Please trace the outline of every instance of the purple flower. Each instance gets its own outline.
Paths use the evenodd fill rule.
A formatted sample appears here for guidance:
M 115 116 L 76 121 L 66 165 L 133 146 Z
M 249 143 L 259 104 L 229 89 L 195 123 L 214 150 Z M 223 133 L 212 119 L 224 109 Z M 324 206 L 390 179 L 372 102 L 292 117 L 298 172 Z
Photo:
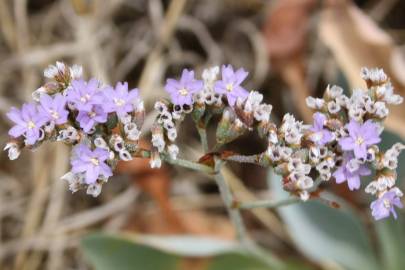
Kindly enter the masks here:
M 339 143 L 343 150 L 348 151 L 353 149 L 356 159 L 365 159 L 367 154 L 367 147 L 376 144 L 380 142 L 381 140 L 379 136 L 379 129 L 377 125 L 372 120 L 368 120 L 363 124 L 359 123 L 352 119 L 346 126 L 346 127 L 350 135 L 339 140 Z
M 73 150 L 73 157 L 71 161 L 72 171 L 74 173 L 85 173 L 85 181 L 87 184 L 91 184 L 95 183 L 100 176 L 108 177 L 112 176 L 112 170 L 105 162 L 109 157 L 109 153 L 106 149 L 96 148 L 93 152 L 90 148 L 83 144 L 78 144 Z
M 22 136 L 26 137 L 25 138 L 25 143 L 28 145 L 33 145 L 43 136 L 43 132 L 40 128 L 47 122 L 47 118 L 43 114 L 39 113 L 35 104 L 33 103 L 27 103 L 22 105 L 21 111 L 13 107 L 7 114 L 8 118 L 13 121 L 16 125 L 11 128 L 8 133 L 11 136 L 15 138 Z
M 133 89 L 128 92 L 128 83 L 126 82 L 123 83 L 119 82 L 116 85 L 115 89 L 110 86 L 106 88 L 103 92 L 106 99 L 105 101 L 104 108 L 107 113 L 114 112 L 121 118 L 126 116 L 130 112 L 134 110 L 133 106 L 133 102 L 137 99 L 138 95 L 138 89 Z
M 249 94 L 247 90 L 239 85 L 244 81 L 248 74 L 243 68 L 239 68 L 235 73 L 231 65 L 225 66 L 224 64 L 222 67 L 222 80 L 215 83 L 214 88 L 215 92 L 222 94 L 226 94 L 228 102 L 230 106 L 234 106 L 237 99 L 239 98 L 246 99 Z
M 87 82 L 82 79 L 78 80 L 72 80 L 72 87 L 68 90 L 67 95 L 67 101 L 73 103 L 76 109 L 80 111 L 90 111 L 93 105 L 98 105 L 103 104 L 103 97 L 99 88 L 99 81 L 94 78 Z
M 385 192 L 381 197 L 371 203 L 372 215 L 376 221 L 377 220 L 383 219 L 389 217 L 391 212 L 395 219 L 397 218 L 397 214 L 395 210 L 394 206 L 401 208 L 403 207 L 403 205 L 400 200 L 400 198 L 399 198 L 394 190 L 390 190 L 390 191 Z
M 178 105 L 191 105 L 193 102 L 192 96 L 203 88 L 203 82 L 194 78 L 194 71 L 190 71 L 186 69 L 183 69 L 181 77 L 179 81 L 172 79 L 167 79 L 165 87 L 165 90 L 170 94 L 171 98 L 173 104 Z
M 79 111 L 79 113 L 76 119 L 79 123 L 84 132 L 88 133 L 97 123 L 105 123 L 107 120 L 107 114 L 104 110 L 102 106 L 98 105 L 94 105 L 90 110 L 91 111 Z
M 354 156 L 351 152 L 345 152 L 343 164 L 332 174 L 336 178 L 336 183 L 340 184 L 346 181 L 350 190 L 360 189 L 360 177 L 370 175 L 371 173 L 370 169 L 364 164 L 359 164 L 354 160 L 353 160 Z M 355 165 L 351 165 L 350 160 L 355 162 Z
M 47 122 L 52 122 L 59 125 L 66 123 L 69 112 L 65 109 L 66 101 L 65 97 L 64 96 L 60 94 L 56 94 L 53 98 L 47 94 L 43 94 L 40 98 L 40 105 L 42 106 L 37 107 L 41 114 L 42 114 L 47 118 Z
M 324 128 L 324 125 L 327 119 L 325 115 L 321 113 L 317 112 L 313 115 L 314 123 L 313 127 L 310 129 L 313 133 L 314 132 L 311 136 L 311 140 L 312 140 L 318 145 L 322 146 L 330 142 L 334 139 L 334 136 L 332 132 L 327 129 Z

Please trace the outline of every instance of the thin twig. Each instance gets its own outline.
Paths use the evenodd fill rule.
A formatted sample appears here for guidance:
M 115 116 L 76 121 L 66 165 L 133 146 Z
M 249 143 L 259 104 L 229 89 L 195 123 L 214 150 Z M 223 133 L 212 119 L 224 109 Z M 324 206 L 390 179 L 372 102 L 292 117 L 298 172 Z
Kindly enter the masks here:
M 214 170 L 210 167 L 199 163 L 186 160 L 177 158 L 178 159 L 173 159 L 169 157 L 171 156 L 164 155 L 163 159 L 167 162 L 173 165 L 177 165 L 182 167 L 194 170 L 203 172 L 209 174 L 215 173 L 214 172 Z
M 298 197 L 290 197 L 288 198 L 276 201 L 272 200 L 262 200 L 258 201 L 250 202 L 239 203 L 236 207 L 240 209 L 244 209 L 265 208 L 269 209 L 273 208 L 276 208 L 293 204 L 297 203 L 302 202 Z

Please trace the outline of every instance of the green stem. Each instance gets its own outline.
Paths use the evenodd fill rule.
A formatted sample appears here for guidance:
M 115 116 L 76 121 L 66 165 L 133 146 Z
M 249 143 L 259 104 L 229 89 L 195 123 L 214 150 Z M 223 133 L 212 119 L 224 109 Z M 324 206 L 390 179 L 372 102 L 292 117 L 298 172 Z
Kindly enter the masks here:
M 171 164 L 190 169 L 197 171 L 203 172 L 209 174 L 213 174 L 214 172 L 214 170 L 210 167 L 199 163 L 186 160 L 177 158 L 178 159 L 171 159 L 170 156 L 166 155 L 162 155 L 162 159 L 167 162 Z
M 301 202 L 300 198 L 294 197 L 289 197 L 289 198 L 278 200 L 280 201 L 275 201 L 265 200 L 250 202 L 240 203 L 237 207 L 237 208 L 241 209 L 245 209 L 264 208 L 268 208 L 268 209 L 280 207 L 289 205 Z
M 236 209 L 232 208 L 233 196 L 230 190 L 229 189 L 227 184 L 221 172 L 217 172 L 214 176 L 214 178 L 218 186 L 220 193 L 221 197 L 223 200 L 225 204 L 229 214 L 231 220 L 236 230 L 238 240 L 243 244 L 246 244 L 247 240 L 247 236 L 245 227 L 244 226 L 240 212 Z
M 203 149 L 204 153 L 208 153 L 209 149 L 208 144 L 207 135 L 205 127 L 199 127 L 197 124 L 197 129 L 199 134 Z
M 280 269 L 282 265 L 280 261 L 271 254 L 267 252 L 257 245 L 248 237 L 246 229 L 244 225 L 240 210 L 232 207 L 234 200 L 233 195 L 226 181 L 221 172 L 221 167 L 223 162 L 221 160 L 215 159 L 215 173 L 214 178 L 218 186 L 220 193 L 221 197 L 225 204 L 232 223 L 235 227 L 238 239 L 247 252 L 261 260 L 267 264 L 273 269 Z
M 210 152 L 216 152 L 224 145 L 222 143 L 216 143 Z

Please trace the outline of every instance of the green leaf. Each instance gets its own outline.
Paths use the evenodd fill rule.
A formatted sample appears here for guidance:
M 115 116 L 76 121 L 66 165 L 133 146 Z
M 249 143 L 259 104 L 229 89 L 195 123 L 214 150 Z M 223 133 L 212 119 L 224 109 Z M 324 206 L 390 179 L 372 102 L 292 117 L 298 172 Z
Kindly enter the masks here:
M 331 208 L 318 202 L 312 201 L 278 208 L 277 210 L 285 223 L 290 234 L 298 249 L 309 258 L 319 263 L 332 262 L 339 264 L 346 269 L 366 269 L 371 270 L 378 269 L 377 263 L 364 227 L 360 221 L 348 207 L 337 209 Z M 282 189 L 280 176 L 276 175 L 270 170 L 268 175 L 271 186 L 276 199 L 286 198 L 289 194 Z
M 383 269 L 390 270 L 400 270 L 404 269 L 405 263 L 405 257 L 403 253 L 405 249 L 405 245 L 404 216 L 399 213 L 398 220 L 392 218 L 384 219 L 386 220 L 375 221 L 375 226 L 380 249 L 381 251 L 381 256 L 383 264 Z
M 230 252 L 240 251 L 241 249 L 238 243 L 214 238 L 210 237 L 200 236 L 189 236 L 183 235 L 167 236 L 163 236 L 144 235 L 136 237 L 136 242 L 144 244 L 149 246 L 154 247 L 162 251 L 182 256 L 199 257 L 203 257 L 212 256 L 225 253 Z
M 234 270 L 273 270 L 264 263 L 256 259 L 241 253 L 233 253 L 223 254 L 215 257 L 210 263 L 207 268 L 207 270 L 229 270 L 227 269 Z
M 271 269 L 262 261 L 249 255 L 241 250 L 240 246 L 232 242 L 204 237 L 184 236 L 144 236 L 125 234 L 127 235 L 113 236 L 99 233 L 87 236 L 83 239 L 81 244 L 85 255 L 96 270 L 127 270 L 131 269 L 150 270 L 180 270 L 181 258 L 193 257 L 209 258 L 206 270 L 224 270 L 228 269 L 237 270 L 280 270 L 278 269 Z M 294 270 L 299 268 L 286 268 L 289 270 Z
M 96 234 L 85 237 L 81 243 L 85 255 L 94 267 L 98 270 L 163 270 L 175 270 L 178 263 L 179 257 L 169 254 L 168 254 L 153 248 L 136 244 L 132 241 L 121 237 L 111 236 L 100 234 Z

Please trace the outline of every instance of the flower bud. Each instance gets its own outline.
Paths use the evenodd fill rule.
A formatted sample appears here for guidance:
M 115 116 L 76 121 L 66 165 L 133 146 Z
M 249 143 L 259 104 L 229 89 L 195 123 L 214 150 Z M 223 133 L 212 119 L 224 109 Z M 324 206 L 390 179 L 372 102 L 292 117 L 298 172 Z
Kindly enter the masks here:
M 16 142 L 8 142 L 4 148 L 4 151 L 8 151 L 8 157 L 10 160 L 14 160 L 18 158 L 20 156 L 21 150 L 19 146 Z

